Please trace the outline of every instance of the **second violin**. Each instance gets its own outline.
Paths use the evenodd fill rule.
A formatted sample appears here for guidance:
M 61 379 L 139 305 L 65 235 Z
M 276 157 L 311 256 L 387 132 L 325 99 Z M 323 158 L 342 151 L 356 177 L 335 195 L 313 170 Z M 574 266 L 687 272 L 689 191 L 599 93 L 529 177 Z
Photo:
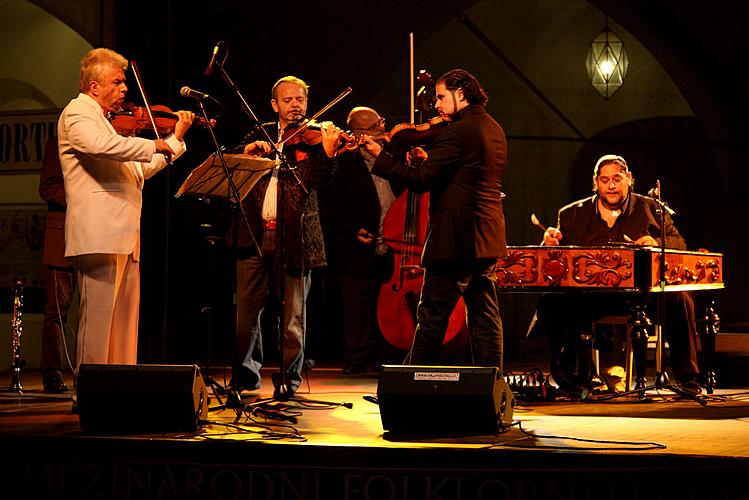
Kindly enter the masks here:
M 296 127 L 289 127 L 283 132 L 280 144 L 293 145 L 303 143 L 309 145 L 316 145 L 322 143 L 322 135 L 321 124 L 313 120 L 309 120 Z M 347 132 L 342 132 L 340 138 L 339 152 L 357 149 L 361 142 L 359 138 Z

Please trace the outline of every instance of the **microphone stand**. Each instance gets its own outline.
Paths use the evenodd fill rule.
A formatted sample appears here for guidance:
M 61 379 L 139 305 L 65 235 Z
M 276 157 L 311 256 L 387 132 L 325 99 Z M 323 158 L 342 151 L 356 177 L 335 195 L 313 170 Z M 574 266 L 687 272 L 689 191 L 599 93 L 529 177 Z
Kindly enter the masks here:
M 663 332 L 663 321 L 665 317 L 666 285 L 666 211 L 670 216 L 676 213 L 661 199 L 660 181 L 657 180 L 653 198 L 658 207 L 661 239 L 659 249 L 660 254 L 659 277 L 659 283 L 655 325 L 657 340 L 655 357 L 656 373 L 654 388 L 669 390 L 681 396 L 695 401 L 704 406 L 707 404 L 699 397 L 684 390 L 679 386 L 671 383 L 667 373 L 663 366 L 663 359 L 665 347 L 665 340 Z M 645 388 L 640 393 L 644 394 Z
M 230 190 L 229 197 L 230 201 L 235 200 L 240 212 L 243 221 L 247 228 L 254 246 L 259 255 L 262 256 L 261 250 L 255 237 L 243 206 L 239 191 L 233 179 L 227 164 L 221 147 L 214 132 L 212 126 L 207 128 L 218 157 Z M 219 393 L 226 395 L 227 391 L 225 387 L 214 379 L 210 374 L 211 348 L 210 346 L 212 333 L 212 310 L 213 306 L 211 298 L 207 307 L 207 317 L 209 344 L 207 371 L 203 378 L 206 383 L 212 390 L 216 398 L 219 402 L 219 406 L 213 409 L 220 409 L 226 406 L 219 396 Z M 207 123 L 211 123 L 202 99 L 198 99 L 198 104 L 201 114 Z M 212 265 L 209 261 L 208 270 L 209 289 L 208 291 L 209 297 L 212 295 L 211 271 Z M 215 246 L 215 240 L 211 240 L 209 235 L 208 242 L 211 249 Z
M 656 356 L 656 378 L 655 382 L 657 387 L 669 387 L 670 383 L 667 372 L 663 368 L 663 357 L 665 346 L 665 341 L 663 331 L 663 320 L 665 316 L 665 297 L 666 275 L 666 211 L 668 207 L 662 200 L 660 194 L 660 181 L 657 180 L 654 200 L 658 205 L 658 209 L 661 235 L 660 250 L 659 283 L 659 292 L 657 300 L 656 322 L 655 325 L 657 335 Z

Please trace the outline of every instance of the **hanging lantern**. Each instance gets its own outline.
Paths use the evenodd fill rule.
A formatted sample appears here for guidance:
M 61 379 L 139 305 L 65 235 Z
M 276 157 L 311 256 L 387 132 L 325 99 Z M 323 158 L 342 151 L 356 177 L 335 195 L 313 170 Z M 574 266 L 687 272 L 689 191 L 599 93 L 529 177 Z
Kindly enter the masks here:
M 628 68 L 628 60 L 623 41 L 606 25 L 601 33 L 594 39 L 588 52 L 587 61 L 587 70 L 593 86 L 606 100 L 617 91 L 622 84 Z

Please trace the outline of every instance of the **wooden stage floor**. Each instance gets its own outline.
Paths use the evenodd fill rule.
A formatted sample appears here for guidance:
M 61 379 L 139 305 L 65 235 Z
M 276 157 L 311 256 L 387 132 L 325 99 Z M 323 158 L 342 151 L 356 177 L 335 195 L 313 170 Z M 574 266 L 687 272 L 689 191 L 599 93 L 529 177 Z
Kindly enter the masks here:
M 383 432 L 378 406 L 363 398 L 377 391 L 377 374 L 344 377 L 337 368 L 314 368 L 298 397 L 354 405 L 325 408 L 290 402 L 283 414 L 297 421 L 258 419 L 256 423 L 243 416 L 235 427 L 236 413 L 230 409 L 211 411 L 208 424 L 197 431 L 160 434 L 89 435 L 81 433 L 78 416 L 72 413 L 70 394 L 48 395 L 41 392 L 41 381 L 32 374 L 23 375 L 24 395 L 4 394 L 0 397 L 0 486 L 13 495 L 0 498 L 269 498 L 425 499 L 500 498 L 504 499 L 691 498 L 728 499 L 749 498 L 749 392 L 742 390 L 718 390 L 716 396 L 699 402 L 675 399 L 671 392 L 653 393 L 649 401 L 532 402 L 519 401 L 514 413 L 515 426 L 495 435 L 465 436 L 394 436 Z M 270 371 L 264 372 L 263 387 L 252 398 L 271 396 Z M 461 408 L 446 408 L 445 412 L 459 412 Z

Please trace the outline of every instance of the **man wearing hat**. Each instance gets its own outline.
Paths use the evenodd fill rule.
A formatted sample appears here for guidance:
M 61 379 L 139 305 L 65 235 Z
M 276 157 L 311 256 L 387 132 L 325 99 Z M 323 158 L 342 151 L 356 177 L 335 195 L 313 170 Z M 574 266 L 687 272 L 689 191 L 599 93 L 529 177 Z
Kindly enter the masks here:
M 656 200 L 632 192 L 633 178 L 626 162 L 620 155 L 605 155 L 599 159 L 594 168 L 593 179 L 593 196 L 572 203 L 559 210 L 558 225 L 547 229 L 544 235 L 543 245 L 562 245 L 597 246 L 629 242 L 644 246 L 661 246 L 661 218 Z M 577 343 L 581 329 L 589 328 L 592 322 L 605 316 L 628 314 L 625 296 L 608 294 L 574 295 L 566 296 L 549 294 L 541 298 L 538 305 L 539 322 L 548 335 L 551 349 L 551 373 L 560 388 L 578 393 L 588 383 L 574 372 L 577 359 Z M 700 393 L 697 378 L 699 372 L 696 357 L 696 330 L 693 299 L 687 292 L 667 294 L 664 333 L 669 342 L 672 369 L 677 381 L 687 392 Z M 665 236 L 667 248 L 684 250 L 688 246 L 674 225 L 670 215 L 665 213 Z
M 376 361 L 376 353 L 372 351 L 380 339 L 377 323 L 377 300 L 381 283 L 383 262 L 388 259 L 388 249 L 383 240 L 383 221 L 388 209 L 397 197 L 389 182 L 370 173 L 375 160 L 364 148 L 339 155 L 336 174 L 327 191 L 321 192 L 330 270 L 339 284 L 344 345 L 344 363 L 343 374 L 354 374 L 366 371 L 368 361 Z M 347 126 L 355 136 L 365 135 L 381 139 L 385 132 L 385 120 L 372 108 L 359 106 L 352 109 L 347 118 Z

